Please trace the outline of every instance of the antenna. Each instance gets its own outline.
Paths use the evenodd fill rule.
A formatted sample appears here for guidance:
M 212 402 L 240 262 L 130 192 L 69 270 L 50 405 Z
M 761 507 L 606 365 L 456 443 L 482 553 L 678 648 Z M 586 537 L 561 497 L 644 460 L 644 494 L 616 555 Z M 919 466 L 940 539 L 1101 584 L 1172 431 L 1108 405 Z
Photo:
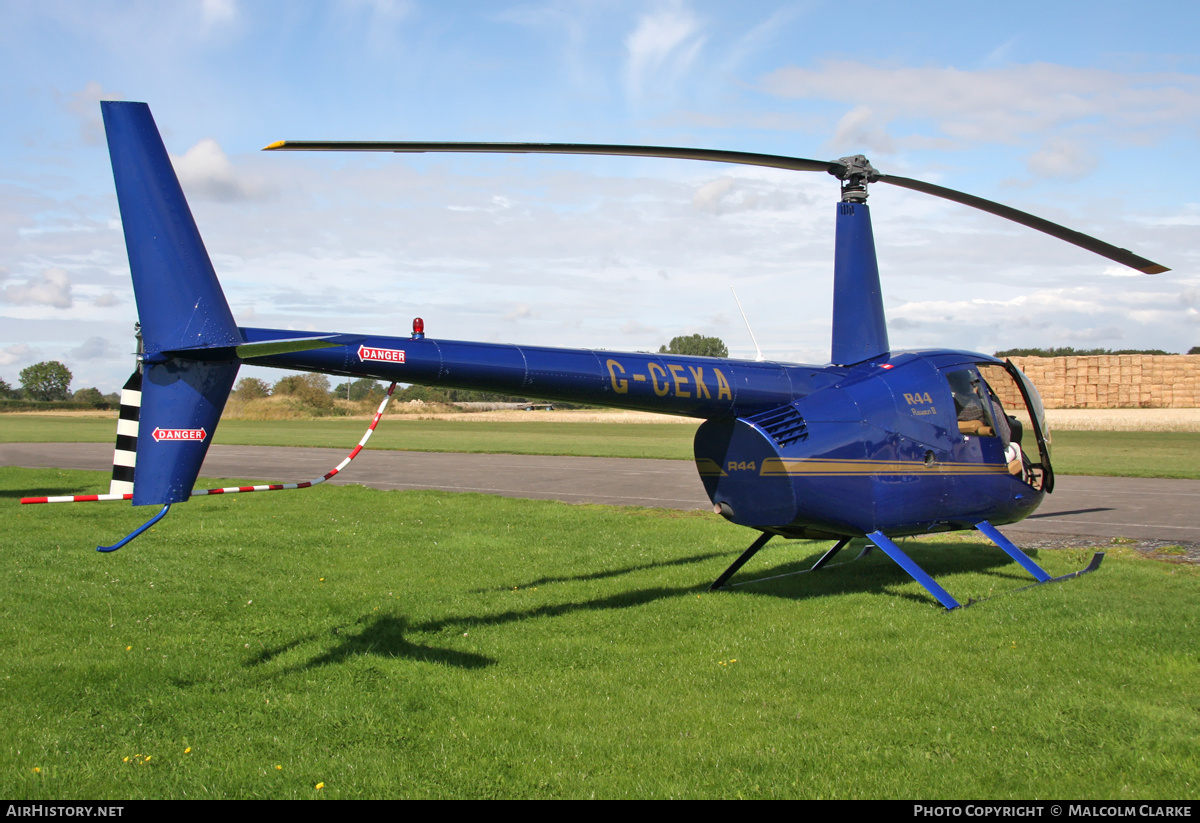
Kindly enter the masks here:
M 755 360 L 758 362 L 764 362 L 765 358 L 758 344 L 739 299 L 733 286 L 730 286 L 731 290 L 741 313 L 756 350 L 756 356 Z

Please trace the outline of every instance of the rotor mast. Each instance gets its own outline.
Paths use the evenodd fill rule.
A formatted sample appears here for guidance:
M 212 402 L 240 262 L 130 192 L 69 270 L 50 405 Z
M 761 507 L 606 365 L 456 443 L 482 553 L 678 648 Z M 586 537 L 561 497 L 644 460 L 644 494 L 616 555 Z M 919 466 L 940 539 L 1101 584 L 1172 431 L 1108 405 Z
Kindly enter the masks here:
M 864 155 L 842 157 L 828 172 L 841 180 L 841 199 L 837 207 L 834 277 L 834 296 L 831 349 L 831 363 L 838 365 L 849 365 L 886 354 L 890 349 L 869 209 L 865 202 L 867 198 L 867 185 L 880 177 Z

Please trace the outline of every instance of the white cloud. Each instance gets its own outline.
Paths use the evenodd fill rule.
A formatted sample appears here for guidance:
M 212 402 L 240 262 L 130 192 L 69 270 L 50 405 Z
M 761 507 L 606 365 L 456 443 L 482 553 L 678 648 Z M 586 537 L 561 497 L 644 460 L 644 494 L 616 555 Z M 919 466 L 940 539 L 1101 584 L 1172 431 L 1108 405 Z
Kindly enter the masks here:
M 83 89 L 68 94 L 65 105 L 68 111 L 78 119 L 84 142 L 89 145 L 102 145 L 104 141 L 104 133 L 99 104 L 103 100 L 122 100 L 122 95 L 105 91 L 100 83 L 90 80 Z
M 80 345 L 66 352 L 70 357 L 79 360 L 94 360 L 112 357 L 117 354 L 107 339 L 95 336 L 87 339 Z
M 181 184 L 189 198 L 216 200 L 220 202 L 231 202 L 258 198 L 266 192 L 261 181 L 237 174 L 232 164 L 215 139 L 205 137 L 193 146 L 182 156 L 172 156 L 171 160 Z
M 886 123 L 867 106 L 857 106 L 841 118 L 830 143 L 846 151 L 856 151 L 865 150 L 885 155 L 895 153 L 895 143 L 886 130 Z
M 869 108 L 885 121 L 897 117 L 934 120 L 938 131 L 958 142 L 1014 144 L 1057 128 L 1072 126 L 1127 137 L 1147 138 L 1168 127 L 1188 128 L 1200 115 L 1200 77 L 1179 73 L 1140 73 L 1036 63 L 981 70 L 964 70 L 951 67 L 881 66 L 847 60 L 825 60 L 816 68 L 787 67 L 768 74 L 761 83 L 767 92 L 783 97 L 829 101 Z
M 1120 341 L 1124 339 L 1124 333 L 1121 327 L 1113 325 L 1103 327 L 1076 329 L 1060 334 L 1058 338 L 1076 341 L 1099 343 Z
M 719 212 L 720 203 L 733 189 L 735 185 L 733 178 L 725 175 L 699 187 L 693 196 L 693 205 L 700 210 L 715 214 Z
M 626 322 L 621 326 L 620 331 L 623 335 L 642 338 L 653 337 L 657 336 L 661 334 L 661 330 L 657 327 L 646 325 L 636 321 L 631 320 Z
M 350 9 L 364 9 L 373 21 L 388 21 L 397 22 L 409 16 L 414 11 L 414 4 L 409 0 L 343 0 L 341 5 Z
M 343 0 L 334 7 L 334 15 L 343 22 L 343 28 L 372 53 L 378 55 L 392 54 L 404 49 L 406 44 L 402 41 L 403 25 L 414 13 L 416 6 L 411 0 Z
M 203 26 L 208 29 L 234 22 L 238 17 L 238 9 L 235 0 L 201 0 L 201 14 Z
M 70 280 L 65 270 L 58 268 L 47 268 L 39 275 L 30 279 L 24 284 L 13 284 L 5 286 L 0 292 L 0 296 L 6 302 L 19 305 L 45 305 L 65 309 L 73 305 Z
M 734 75 L 743 63 L 771 49 L 772 41 L 779 41 L 787 37 L 787 28 L 795 18 L 802 14 L 802 7 L 798 5 L 780 7 L 735 40 L 717 66 L 718 74 Z M 743 10 L 751 10 L 755 7 L 747 5 Z
M 628 55 L 625 72 L 627 93 L 632 100 L 638 101 L 649 94 L 669 89 L 687 74 L 696 60 L 707 38 L 702 34 L 699 20 L 679 2 L 672 2 L 640 18 L 636 28 L 625 40 Z
M 1128 278 L 1139 278 L 1145 276 L 1142 272 L 1125 266 L 1113 264 L 1105 267 L 1101 273 L 1105 276 Z
M 1187 203 L 1177 207 L 1180 210 L 1167 215 L 1155 216 L 1141 216 L 1135 219 L 1148 225 L 1165 226 L 1200 226 L 1200 205 L 1193 203 Z
M 715 215 L 726 215 L 740 212 L 759 211 L 773 211 L 780 212 L 811 202 L 804 190 L 788 185 L 792 180 L 780 185 L 769 179 L 761 179 L 751 176 L 732 176 L 726 175 L 697 187 L 692 198 L 692 204 L 696 210 Z
M 1048 141 L 1036 152 L 1027 159 L 1027 169 L 1037 177 L 1054 177 L 1069 180 L 1078 180 L 1089 174 L 1097 166 L 1097 159 L 1078 142 L 1060 138 L 1055 138 Z
M 7 366 L 24 361 L 30 358 L 32 351 L 31 347 L 27 344 L 17 344 L 0 349 L 0 366 Z
M 1009 56 L 1018 42 L 1018 38 L 1010 38 L 1000 44 L 990 51 L 987 56 L 983 59 L 983 63 L 988 66 L 997 66 L 1009 63 Z
M 514 322 L 520 319 L 533 317 L 534 313 L 530 305 L 526 303 L 519 303 L 503 318 L 507 321 Z
M 117 296 L 110 292 L 104 292 L 96 297 L 93 302 L 94 305 L 98 307 L 109 307 L 117 305 L 121 302 Z

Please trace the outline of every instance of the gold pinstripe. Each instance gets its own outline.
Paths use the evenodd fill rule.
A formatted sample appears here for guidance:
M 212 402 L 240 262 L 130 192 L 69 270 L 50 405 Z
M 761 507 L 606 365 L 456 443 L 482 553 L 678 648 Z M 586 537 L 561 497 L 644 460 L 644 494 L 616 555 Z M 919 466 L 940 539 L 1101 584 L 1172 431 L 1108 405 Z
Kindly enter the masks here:
M 973 475 L 1008 474 L 1005 464 L 956 463 L 935 463 L 930 466 L 921 461 L 853 460 L 841 460 L 810 458 L 765 458 L 761 463 L 760 477 L 801 475 L 808 476 L 861 476 L 884 475 Z

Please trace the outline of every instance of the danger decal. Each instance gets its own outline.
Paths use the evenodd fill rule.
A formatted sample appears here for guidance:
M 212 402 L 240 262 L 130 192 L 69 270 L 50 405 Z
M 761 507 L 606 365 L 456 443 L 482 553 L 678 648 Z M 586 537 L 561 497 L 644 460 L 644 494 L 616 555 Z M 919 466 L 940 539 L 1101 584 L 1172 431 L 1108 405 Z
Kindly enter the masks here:
M 201 441 L 205 439 L 207 435 L 205 428 L 183 428 L 165 429 L 160 427 L 155 429 L 152 433 L 153 438 L 158 442 L 169 441 Z
M 392 349 L 368 347 L 364 345 L 359 346 L 358 355 L 361 361 L 377 361 L 405 363 L 405 351 Z

